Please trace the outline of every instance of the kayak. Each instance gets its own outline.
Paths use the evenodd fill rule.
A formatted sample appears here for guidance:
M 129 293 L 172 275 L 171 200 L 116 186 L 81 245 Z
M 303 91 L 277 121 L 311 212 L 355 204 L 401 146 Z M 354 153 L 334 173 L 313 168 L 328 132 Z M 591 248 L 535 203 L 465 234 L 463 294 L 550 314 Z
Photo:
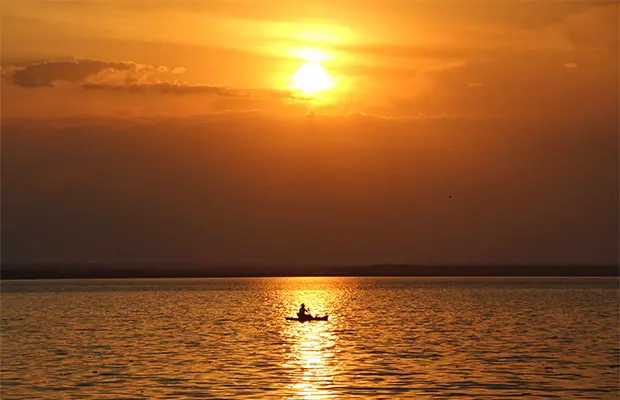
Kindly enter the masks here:
M 328 320 L 328 316 L 326 315 L 327 316 L 315 317 L 306 317 L 302 318 L 294 317 L 286 317 L 285 319 L 289 321 L 297 321 L 301 322 L 312 321 L 326 321 Z

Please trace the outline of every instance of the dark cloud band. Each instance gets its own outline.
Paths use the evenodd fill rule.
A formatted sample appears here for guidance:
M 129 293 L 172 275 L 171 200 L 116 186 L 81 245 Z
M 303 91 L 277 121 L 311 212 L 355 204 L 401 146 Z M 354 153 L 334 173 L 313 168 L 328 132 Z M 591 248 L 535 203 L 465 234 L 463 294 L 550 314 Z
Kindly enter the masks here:
M 2 73 L 5 82 L 24 88 L 44 88 L 54 87 L 59 83 L 73 83 L 86 90 L 113 91 L 136 93 L 149 93 L 178 95 L 193 94 L 199 94 L 229 98 L 263 98 L 286 99 L 304 99 L 296 96 L 290 91 L 273 89 L 256 89 L 238 88 L 222 85 L 190 84 L 170 77 L 184 73 L 184 68 L 180 67 L 170 68 L 163 66 L 156 66 L 140 64 L 132 62 L 120 62 L 78 58 L 72 60 L 48 61 L 18 67 L 10 66 L 3 68 Z

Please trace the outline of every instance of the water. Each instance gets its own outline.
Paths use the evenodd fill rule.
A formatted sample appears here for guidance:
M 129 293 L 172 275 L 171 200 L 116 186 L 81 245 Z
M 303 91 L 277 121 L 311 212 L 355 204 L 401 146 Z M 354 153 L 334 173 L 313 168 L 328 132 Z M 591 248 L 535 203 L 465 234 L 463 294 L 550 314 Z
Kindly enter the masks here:
M 78 399 L 297 398 L 503 398 L 618 399 L 619 389 L 618 281 L 614 278 L 509 278 L 274 278 L 270 279 L 209 279 L 6 281 L 2 283 L 2 399 Z M 286 322 L 284 316 L 292 316 L 303 301 L 313 313 L 330 315 L 328 322 Z

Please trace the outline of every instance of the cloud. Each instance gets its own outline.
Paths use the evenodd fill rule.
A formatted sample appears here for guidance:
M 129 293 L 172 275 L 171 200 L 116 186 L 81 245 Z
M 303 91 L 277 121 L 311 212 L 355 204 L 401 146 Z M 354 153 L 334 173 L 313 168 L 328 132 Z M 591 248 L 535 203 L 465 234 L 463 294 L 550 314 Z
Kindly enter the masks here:
M 122 77 L 124 81 L 128 83 L 141 82 L 152 78 L 158 74 L 178 74 L 184 70 L 176 68 L 171 70 L 164 66 L 157 66 L 145 65 L 132 62 L 121 62 L 79 58 L 69 60 L 52 60 L 39 63 L 34 63 L 23 66 L 9 66 L 2 69 L 3 78 L 12 84 L 25 88 L 54 87 L 59 82 L 79 83 L 91 79 L 102 80 Z
M 172 81 L 162 82 L 130 84 L 87 83 L 81 85 L 82 89 L 93 90 L 122 91 L 133 93 L 148 93 L 171 94 L 206 94 L 220 97 L 235 98 L 274 98 L 279 99 L 294 98 L 293 93 L 289 91 L 273 89 L 243 89 L 226 86 L 190 84 L 184 82 Z
M 589 9 L 579 14 L 572 15 L 564 21 L 565 22 L 557 27 L 574 48 L 579 47 L 600 50 L 606 50 L 611 52 L 617 57 L 619 42 L 618 30 L 619 26 L 619 10 L 617 2 L 608 2 L 602 1 L 598 7 Z
M 169 94 L 179 95 L 192 94 L 203 94 L 226 98 L 246 98 L 291 99 L 306 100 L 306 98 L 294 95 L 291 91 L 275 89 L 247 88 L 238 88 L 222 85 L 191 84 L 174 78 L 186 72 L 185 67 L 172 67 L 147 65 L 130 62 L 118 62 L 79 58 L 66 61 L 48 61 L 20 66 L 9 66 L 2 69 L 2 79 L 13 85 L 23 88 L 36 88 L 55 87 L 62 83 L 76 84 L 82 89 L 94 91 L 112 91 L 119 92 Z
M 473 59 L 460 65 L 429 72 L 425 75 L 430 84 L 421 93 L 410 96 L 410 100 L 402 103 L 403 111 L 415 111 L 427 113 L 448 112 L 467 115 L 483 115 L 517 119 L 527 118 L 563 120 L 576 120 L 585 119 L 617 124 L 618 116 L 618 92 L 617 55 L 602 51 L 585 50 L 570 52 L 570 58 L 559 52 L 540 53 L 535 56 L 520 57 L 516 54 L 498 53 L 494 58 L 486 60 Z M 394 104 L 399 109 L 402 104 Z

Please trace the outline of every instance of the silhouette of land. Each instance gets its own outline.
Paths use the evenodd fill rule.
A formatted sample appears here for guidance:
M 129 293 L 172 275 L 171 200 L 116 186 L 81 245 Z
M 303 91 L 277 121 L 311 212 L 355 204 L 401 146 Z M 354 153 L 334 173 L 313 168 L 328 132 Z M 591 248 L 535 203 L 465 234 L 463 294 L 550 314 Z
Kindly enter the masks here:
M 386 264 L 358 266 L 297 266 L 283 265 L 277 266 L 255 265 L 210 265 L 181 263 L 123 264 L 53 264 L 2 264 L 0 268 L 0 278 L 5 279 L 56 279 L 79 278 L 142 278 L 205 277 L 282 277 L 305 276 L 474 276 L 498 276 L 619 276 L 619 265 L 486 265 L 482 266 L 464 265 L 408 265 Z

